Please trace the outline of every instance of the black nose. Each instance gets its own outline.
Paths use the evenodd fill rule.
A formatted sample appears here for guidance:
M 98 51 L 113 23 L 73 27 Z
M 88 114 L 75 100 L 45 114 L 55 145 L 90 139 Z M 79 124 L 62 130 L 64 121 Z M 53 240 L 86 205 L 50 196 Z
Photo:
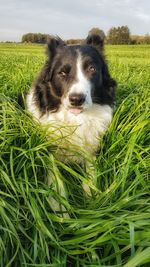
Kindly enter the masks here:
M 69 95 L 69 100 L 72 106 L 81 106 L 85 101 L 86 96 L 83 94 L 81 94 L 73 93 Z

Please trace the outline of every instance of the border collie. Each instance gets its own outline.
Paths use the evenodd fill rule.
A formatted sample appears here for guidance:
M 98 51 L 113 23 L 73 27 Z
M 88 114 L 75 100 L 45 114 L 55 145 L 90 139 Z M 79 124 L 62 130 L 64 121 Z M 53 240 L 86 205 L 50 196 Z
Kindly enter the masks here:
M 54 125 L 62 137 L 64 143 L 64 147 L 67 146 L 66 152 L 60 149 L 58 153 L 63 153 L 63 159 L 72 160 L 73 156 L 68 155 L 68 147 L 74 145 L 80 154 L 79 147 L 89 155 L 94 156 L 99 147 L 100 137 L 104 134 L 112 120 L 112 116 L 114 101 L 116 82 L 111 78 L 105 58 L 103 54 L 103 41 L 99 35 L 89 35 L 82 45 L 66 45 L 65 42 L 58 37 L 50 37 L 48 41 L 48 57 L 42 70 L 28 94 L 26 98 L 27 109 L 33 116 L 37 120 L 43 125 L 49 126 L 50 131 Z M 81 162 L 81 158 L 75 156 L 76 161 Z M 88 192 L 89 188 L 83 185 L 86 192 Z M 73 129 L 68 135 L 67 129 Z M 63 189 L 61 189 L 61 195 L 64 196 Z M 58 205 L 55 203 L 54 205 L 56 210 Z
M 110 76 L 106 62 L 103 55 L 103 40 L 97 35 L 89 35 L 83 45 L 67 45 L 58 37 L 50 37 L 48 43 L 48 58 L 39 76 L 27 96 L 27 108 L 32 114 L 41 124 L 46 125 L 54 123 L 60 130 L 62 136 L 67 135 L 71 145 L 76 145 L 92 155 L 94 155 L 98 149 L 99 145 L 99 139 L 106 131 L 112 119 L 113 106 L 114 102 L 114 94 L 116 83 Z M 62 127 L 68 125 L 70 130 L 70 126 L 75 127 L 70 136 L 66 132 L 66 127 Z

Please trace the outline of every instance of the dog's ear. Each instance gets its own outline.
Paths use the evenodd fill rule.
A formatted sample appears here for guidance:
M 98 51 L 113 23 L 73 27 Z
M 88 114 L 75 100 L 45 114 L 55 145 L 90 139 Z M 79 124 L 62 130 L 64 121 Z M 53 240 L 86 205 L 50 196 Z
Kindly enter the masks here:
M 104 45 L 104 41 L 105 35 L 103 34 L 99 35 L 101 34 L 89 34 L 85 41 L 86 44 L 89 45 L 93 46 L 94 47 L 100 52 L 103 50 Z
M 57 52 L 57 49 L 62 47 L 66 45 L 65 43 L 62 39 L 57 36 L 51 36 L 49 35 L 47 39 L 47 46 L 46 53 L 48 57 L 48 58 L 45 63 L 45 64 L 40 73 L 37 79 L 36 83 L 43 82 L 49 82 L 51 77 L 51 64 L 52 66 L 53 59 Z
M 47 43 L 47 53 L 50 59 L 52 59 L 55 55 L 58 47 L 62 47 L 66 45 L 64 41 L 60 38 L 57 36 L 48 36 Z
M 47 112 L 49 110 L 53 112 L 57 110 L 60 104 L 60 96 L 61 96 L 59 91 L 55 92 L 51 83 L 51 79 L 53 71 L 52 64 L 53 66 L 53 60 L 56 54 L 57 54 L 58 48 L 64 47 L 66 45 L 63 40 L 56 36 L 57 37 L 51 36 L 48 37 L 47 46 L 47 52 L 48 58 L 46 61 L 44 66 L 36 80 L 33 86 L 34 88 L 34 95 L 35 101 L 43 114 Z

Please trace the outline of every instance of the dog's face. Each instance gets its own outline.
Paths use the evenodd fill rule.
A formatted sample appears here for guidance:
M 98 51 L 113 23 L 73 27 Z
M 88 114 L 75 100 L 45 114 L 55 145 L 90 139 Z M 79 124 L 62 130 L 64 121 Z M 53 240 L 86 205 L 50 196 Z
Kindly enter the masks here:
M 96 97 L 95 93 L 100 87 L 102 83 L 102 61 L 100 56 L 98 52 L 95 48 L 88 46 L 65 46 L 57 50 L 57 54 L 53 62 L 51 70 L 51 83 L 56 93 L 59 92 L 61 99 L 61 104 L 68 110 L 73 113 L 77 114 L 88 108 L 92 106 L 93 102 L 98 101 Z
M 84 45 L 70 46 L 66 45 L 60 38 L 51 38 L 48 44 L 49 59 L 46 64 L 36 84 L 36 99 L 39 103 L 41 110 L 50 110 L 54 112 L 58 110 L 62 106 L 68 111 L 76 115 L 91 107 L 95 103 L 112 105 L 114 100 L 114 93 L 115 81 L 110 76 L 102 52 L 102 43 L 100 37 L 96 39 L 96 43 L 94 43 L 94 37 L 88 37 Z

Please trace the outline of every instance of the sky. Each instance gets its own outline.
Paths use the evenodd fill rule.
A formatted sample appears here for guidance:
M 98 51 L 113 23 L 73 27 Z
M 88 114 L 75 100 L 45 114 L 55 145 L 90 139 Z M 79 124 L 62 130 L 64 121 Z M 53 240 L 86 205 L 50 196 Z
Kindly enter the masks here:
M 0 0 L 0 41 L 20 41 L 23 34 L 30 32 L 39 32 L 49 34 L 57 35 L 64 39 L 77 38 L 85 38 L 92 27 L 97 27 L 103 30 L 106 34 L 111 27 L 116 27 L 124 25 L 128 25 L 132 35 L 133 34 L 144 35 L 148 33 L 150 34 L 150 0 L 72 0 Z

